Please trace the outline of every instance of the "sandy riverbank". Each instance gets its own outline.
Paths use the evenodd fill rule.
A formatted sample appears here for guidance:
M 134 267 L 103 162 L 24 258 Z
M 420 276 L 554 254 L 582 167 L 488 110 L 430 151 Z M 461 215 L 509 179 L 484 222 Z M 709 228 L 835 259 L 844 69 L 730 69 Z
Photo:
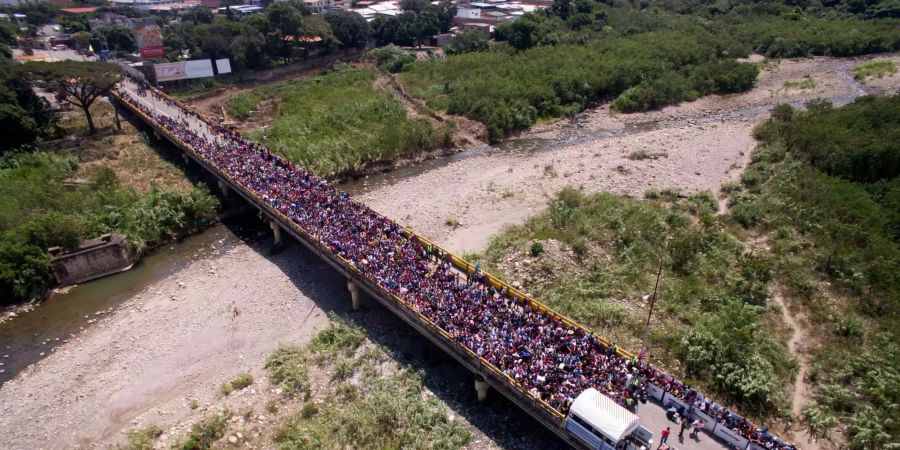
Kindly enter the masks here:
M 343 279 L 295 245 L 270 257 L 267 242 L 241 243 L 219 257 L 202 259 L 152 285 L 0 389 L 0 448 L 37 448 L 102 447 L 121 441 L 123 430 L 155 422 L 177 434 L 202 416 L 203 409 L 221 406 L 218 385 L 245 370 L 262 380 L 264 359 L 281 342 L 302 342 L 327 321 L 325 310 L 349 308 Z M 648 188 L 676 188 L 684 192 L 716 191 L 722 183 L 738 177 L 754 144 L 750 131 L 774 103 L 850 95 L 861 87 L 847 74 L 855 62 L 820 58 L 767 65 L 756 89 L 741 95 L 708 98 L 655 112 L 623 116 L 598 107 L 571 120 L 543 126 L 525 137 L 580 141 L 552 142 L 545 151 L 491 152 L 454 162 L 386 186 L 375 186 L 359 197 L 373 207 L 455 250 L 482 250 L 488 237 L 507 224 L 517 223 L 545 208 L 547 199 L 564 186 L 579 186 L 588 191 L 608 191 L 641 197 Z M 801 81 L 808 74 L 817 82 L 811 89 L 783 89 L 785 81 Z M 897 90 L 899 76 L 877 81 L 880 91 Z M 657 159 L 634 160 L 628 157 L 635 150 L 662 155 Z M 186 406 L 189 397 L 203 405 L 196 412 Z M 448 218 L 460 222 L 454 229 L 446 224 Z M 634 125 L 654 122 L 653 126 Z

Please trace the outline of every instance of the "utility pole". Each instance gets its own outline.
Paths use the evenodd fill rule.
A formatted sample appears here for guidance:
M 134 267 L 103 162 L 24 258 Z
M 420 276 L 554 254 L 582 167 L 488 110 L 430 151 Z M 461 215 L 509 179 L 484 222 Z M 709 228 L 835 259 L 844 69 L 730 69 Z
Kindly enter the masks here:
M 640 359 L 646 359 L 647 355 L 647 349 L 650 331 L 650 323 L 658 293 L 658 289 L 662 273 L 665 253 L 667 255 L 668 245 L 668 240 L 666 240 L 665 249 L 662 256 L 659 259 L 659 263 L 653 293 L 650 295 L 646 295 L 643 297 L 645 301 L 649 296 L 650 304 L 647 319 L 646 319 L 641 351 L 640 354 Z

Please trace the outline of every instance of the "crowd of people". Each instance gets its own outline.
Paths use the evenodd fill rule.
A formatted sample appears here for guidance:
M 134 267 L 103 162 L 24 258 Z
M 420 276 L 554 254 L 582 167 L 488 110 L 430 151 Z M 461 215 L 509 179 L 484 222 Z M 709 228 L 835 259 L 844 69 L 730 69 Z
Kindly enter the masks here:
M 592 334 L 535 309 L 531 305 L 484 281 L 479 272 L 462 274 L 442 255 L 406 236 L 399 225 L 330 186 L 326 181 L 269 151 L 264 146 L 252 141 L 143 84 L 136 84 L 138 96 L 153 96 L 153 101 L 167 106 L 166 113 L 124 90 L 117 91 L 122 98 L 151 118 L 219 170 L 290 219 L 313 238 L 356 268 L 372 281 L 444 330 L 457 341 L 506 374 L 532 395 L 565 414 L 576 397 L 587 388 L 593 387 L 622 405 L 632 408 L 644 397 L 647 383 L 653 382 L 750 438 L 761 436 L 752 423 L 703 398 L 697 392 L 640 360 L 622 357 L 613 346 L 606 347 Z M 769 435 L 770 449 L 794 449 Z

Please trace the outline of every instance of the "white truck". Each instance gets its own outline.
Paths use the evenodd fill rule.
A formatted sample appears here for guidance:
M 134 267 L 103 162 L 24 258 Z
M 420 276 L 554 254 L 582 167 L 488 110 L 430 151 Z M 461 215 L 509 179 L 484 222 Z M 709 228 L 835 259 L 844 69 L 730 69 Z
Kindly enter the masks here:
M 652 433 L 640 425 L 638 416 L 595 389 L 591 388 L 581 393 L 573 402 L 566 420 L 566 429 L 569 434 L 584 444 L 587 448 L 595 450 L 637 450 L 643 448 L 648 449 L 652 448 Z

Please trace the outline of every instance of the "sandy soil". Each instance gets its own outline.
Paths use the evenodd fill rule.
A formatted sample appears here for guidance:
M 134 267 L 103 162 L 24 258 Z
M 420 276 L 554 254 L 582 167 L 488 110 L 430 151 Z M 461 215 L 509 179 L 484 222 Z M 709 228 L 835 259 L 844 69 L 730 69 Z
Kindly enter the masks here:
M 344 282 L 331 270 L 295 245 L 270 257 L 266 243 L 239 244 L 216 259 L 200 259 L 146 289 L 0 389 L 0 448 L 43 448 L 102 447 L 121 441 L 123 430 L 150 423 L 162 423 L 173 437 L 204 415 L 202 411 L 221 407 L 217 386 L 245 370 L 262 380 L 265 356 L 281 342 L 301 342 L 326 321 L 325 310 L 349 308 Z M 751 130 L 773 104 L 784 101 L 801 101 L 817 96 L 840 97 L 861 90 L 848 73 L 856 62 L 821 58 L 768 65 L 756 89 L 741 95 L 708 98 L 656 112 L 623 116 L 599 107 L 572 120 L 546 125 L 500 149 L 482 151 L 395 182 L 380 182 L 373 176 L 360 199 L 404 224 L 408 224 L 455 250 L 482 250 L 489 236 L 505 225 L 520 222 L 544 208 L 548 199 L 563 186 L 641 196 L 647 189 L 673 187 L 685 192 L 716 190 L 725 181 L 738 178 L 753 145 Z M 783 89 L 785 81 L 798 81 L 808 74 L 817 82 L 814 90 Z M 657 159 L 633 160 L 628 155 L 639 150 L 663 155 Z M 194 411 L 186 406 L 188 398 L 197 399 L 202 407 Z M 897 90 L 897 76 L 892 79 L 882 90 Z M 496 414 L 493 410 L 474 414 L 475 419 Z M 454 228 L 445 224 L 451 217 L 460 223 Z

